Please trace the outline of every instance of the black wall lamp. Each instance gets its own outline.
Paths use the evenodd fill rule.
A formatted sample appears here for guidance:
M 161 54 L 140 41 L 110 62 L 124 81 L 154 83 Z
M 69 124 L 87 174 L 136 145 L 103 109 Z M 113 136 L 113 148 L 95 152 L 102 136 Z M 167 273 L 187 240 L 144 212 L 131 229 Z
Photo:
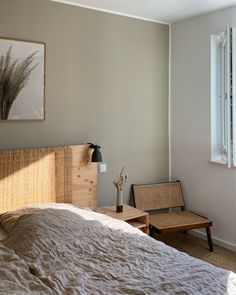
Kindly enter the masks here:
M 100 151 L 100 147 L 101 148 L 99 145 L 95 144 L 89 143 L 90 144 L 90 148 L 94 149 L 94 152 L 93 150 L 91 161 L 94 162 L 102 162 L 102 155 Z

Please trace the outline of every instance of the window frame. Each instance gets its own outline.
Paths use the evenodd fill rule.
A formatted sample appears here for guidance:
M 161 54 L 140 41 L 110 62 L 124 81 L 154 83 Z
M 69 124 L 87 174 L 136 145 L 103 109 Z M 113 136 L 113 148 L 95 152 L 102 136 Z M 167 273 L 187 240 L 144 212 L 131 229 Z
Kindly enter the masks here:
M 229 168 L 236 167 L 236 124 L 235 91 L 235 29 L 228 24 L 225 31 L 211 35 L 211 162 L 227 165 Z

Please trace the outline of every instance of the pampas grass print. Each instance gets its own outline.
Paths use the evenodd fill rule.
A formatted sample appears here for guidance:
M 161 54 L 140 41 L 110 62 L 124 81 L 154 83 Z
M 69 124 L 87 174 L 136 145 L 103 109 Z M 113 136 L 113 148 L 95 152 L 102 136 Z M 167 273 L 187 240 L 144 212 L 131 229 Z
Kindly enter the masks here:
M 21 90 L 26 86 L 29 80 L 30 75 L 37 65 L 32 65 L 37 51 L 34 52 L 21 61 L 19 58 L 12 58 L 11 54 L 12 50 L 12 46 L 10 46 L 5 56 L 0 56 L 0 120 L 8 120 L 9 113 L 13 103 L 16 99 Z

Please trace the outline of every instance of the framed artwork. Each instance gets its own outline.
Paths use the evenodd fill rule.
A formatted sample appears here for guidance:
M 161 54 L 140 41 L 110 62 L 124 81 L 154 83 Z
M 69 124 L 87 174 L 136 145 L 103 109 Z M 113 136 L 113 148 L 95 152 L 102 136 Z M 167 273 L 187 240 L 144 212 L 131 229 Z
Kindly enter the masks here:
M 45 43 L 30 41 L 0 37 L 0 121 L 31 120 L 45 120 L 45 52 L 46 48 Z

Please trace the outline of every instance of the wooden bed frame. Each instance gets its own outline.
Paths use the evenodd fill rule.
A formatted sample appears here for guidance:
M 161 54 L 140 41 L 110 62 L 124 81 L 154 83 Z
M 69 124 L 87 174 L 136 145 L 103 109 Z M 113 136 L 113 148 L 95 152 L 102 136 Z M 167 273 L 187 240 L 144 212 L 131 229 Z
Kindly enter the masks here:
M 25 206 L 53 202 L 71 203 L 77 205 L 94 209 L 96 205 L 97 169 L 97 164 L 90 161 L 91 155 L 91 150 L 88 145 L 75 145 L 72 146 L 25 149 L 0 151 L 0 212 L 4 212 Z

